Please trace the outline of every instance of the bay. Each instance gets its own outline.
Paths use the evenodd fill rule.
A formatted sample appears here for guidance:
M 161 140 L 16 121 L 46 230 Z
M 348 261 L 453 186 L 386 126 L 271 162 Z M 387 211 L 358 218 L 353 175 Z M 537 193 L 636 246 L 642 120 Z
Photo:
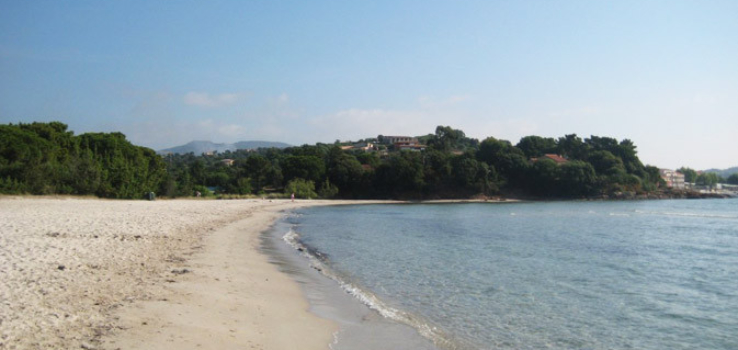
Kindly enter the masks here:
M 302 209 L 289 219 L 293 236 L 326 266 L 326 271 L 345 288 L 384 316 L 410 325 L 444 349 L 734 349 L 738 347 L 738 199 L 722 200 L 678 200 L 606 202 L 566 202 L 376 205 L 339 206 Z

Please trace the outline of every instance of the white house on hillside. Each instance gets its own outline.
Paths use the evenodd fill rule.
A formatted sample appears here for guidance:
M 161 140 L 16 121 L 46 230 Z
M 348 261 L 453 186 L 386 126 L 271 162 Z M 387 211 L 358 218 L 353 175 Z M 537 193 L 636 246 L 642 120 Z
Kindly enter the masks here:
M 414 144 L 418 144 L 418 139 L 414 137 L 406 136 L 383 136 L 381 135 L 377 137 L 380 143 L 392 145 L 400 143 L 402 144 L 406 144 L 410 145 Z
M 686 187 L 685 182 L 685 178 L 684 174 L 674 170 L 666 169 L 660 169 L 660 174 L 663 180 L 665 181 L 668 188 L 681 189 L 685 189 Z

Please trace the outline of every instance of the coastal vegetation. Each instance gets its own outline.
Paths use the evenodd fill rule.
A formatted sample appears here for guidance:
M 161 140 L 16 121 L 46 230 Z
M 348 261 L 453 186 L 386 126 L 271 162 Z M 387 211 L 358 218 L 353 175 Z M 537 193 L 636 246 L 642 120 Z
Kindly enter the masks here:
M 150 149 L 133 145 L 120 133 L 88 133 L 77 136 L 67 129 L 67 125 L 59 122 L 11 125 L 0 125 L 0 193 L 13 194 L 59 194 L 92 195 L 107 198 L 140 198 L 145 193 L 158 190 L 168 177 L 167 169 L 162 158 Z
M 698 172 L 693 169 L 685 167 L 683 167 L 677 170 L 685 175 L 685 182 L 695 183 L 697 185 L 712 188 L 716 187 L 717 184 L 721 183 L 725 183 L 733 185 L 738 185 L 738 173 L 731 174 L 727 179 L 717 173 L 708 171 L 702 172 Z
M 0 193 L 9 193 L 94 195 L 107 198 L 140 198 L 150 191 L 168 197 L 219 194 L 233 196 L 277 196 L 293 193 L 300 198 L 381 198 L 414 199 L 464 198 L 503 195 L 567 198 L 605 196 L 620 193 L 649 193 L 665 187 L 658 168 L 642 164 L 637 155 L 636 146 L 631 141 L 595 136 L 583 139 L 574 134 L 556 138 L 525 136 L 516 144 L 491 137 L 480 141 L 466 136 L 464 132 L 447 126 L 438 126 L 434 133 L 416 138 L 423 145 L 410 150 L 401 150 L 393 144 L 381 144 L 379 138 L 360 140 L 374 146 L 369 149 L 342 147 L 342 143 L 306 145 L 281 149 L 266 148 L 197 155 L 192 153 L 158 155 L 153 150 L 131 144 L 122 133 L 88 133 L 76 136 L 62 122 L 0 125 Z M 707 175 L 695 175 L 698 182 L 702 176 L 707 183 L 718 180 Z

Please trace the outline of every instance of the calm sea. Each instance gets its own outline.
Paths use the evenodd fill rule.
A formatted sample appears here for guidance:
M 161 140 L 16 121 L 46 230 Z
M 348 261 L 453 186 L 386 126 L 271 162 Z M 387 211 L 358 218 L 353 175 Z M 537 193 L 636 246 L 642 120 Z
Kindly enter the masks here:
M 738 199 L 721 200 L 666 200 L 658 201 L 441 204 L 398 205 L 369 205 L 299 209 L 288 221 L 291 226 L 285 240 L 310 252 L 315 263 L 340 286 L 384 317 L 410 325 L 445 349 L 738 349 Z

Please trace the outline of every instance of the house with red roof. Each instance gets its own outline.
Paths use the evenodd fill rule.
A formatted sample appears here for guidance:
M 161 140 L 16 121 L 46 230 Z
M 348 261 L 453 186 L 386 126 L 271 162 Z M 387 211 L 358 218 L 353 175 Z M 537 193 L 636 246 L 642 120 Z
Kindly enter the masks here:
M 546 154 L 542 156 L 537 158 L 531 158 L 529 162 L 534 163 L 540 160 L 548 159 L 553 160 L 556 164 L 560 165 L 561 164 L 567 163 L 568 161 L 567 159 L 559 155 L 555 154 Z

